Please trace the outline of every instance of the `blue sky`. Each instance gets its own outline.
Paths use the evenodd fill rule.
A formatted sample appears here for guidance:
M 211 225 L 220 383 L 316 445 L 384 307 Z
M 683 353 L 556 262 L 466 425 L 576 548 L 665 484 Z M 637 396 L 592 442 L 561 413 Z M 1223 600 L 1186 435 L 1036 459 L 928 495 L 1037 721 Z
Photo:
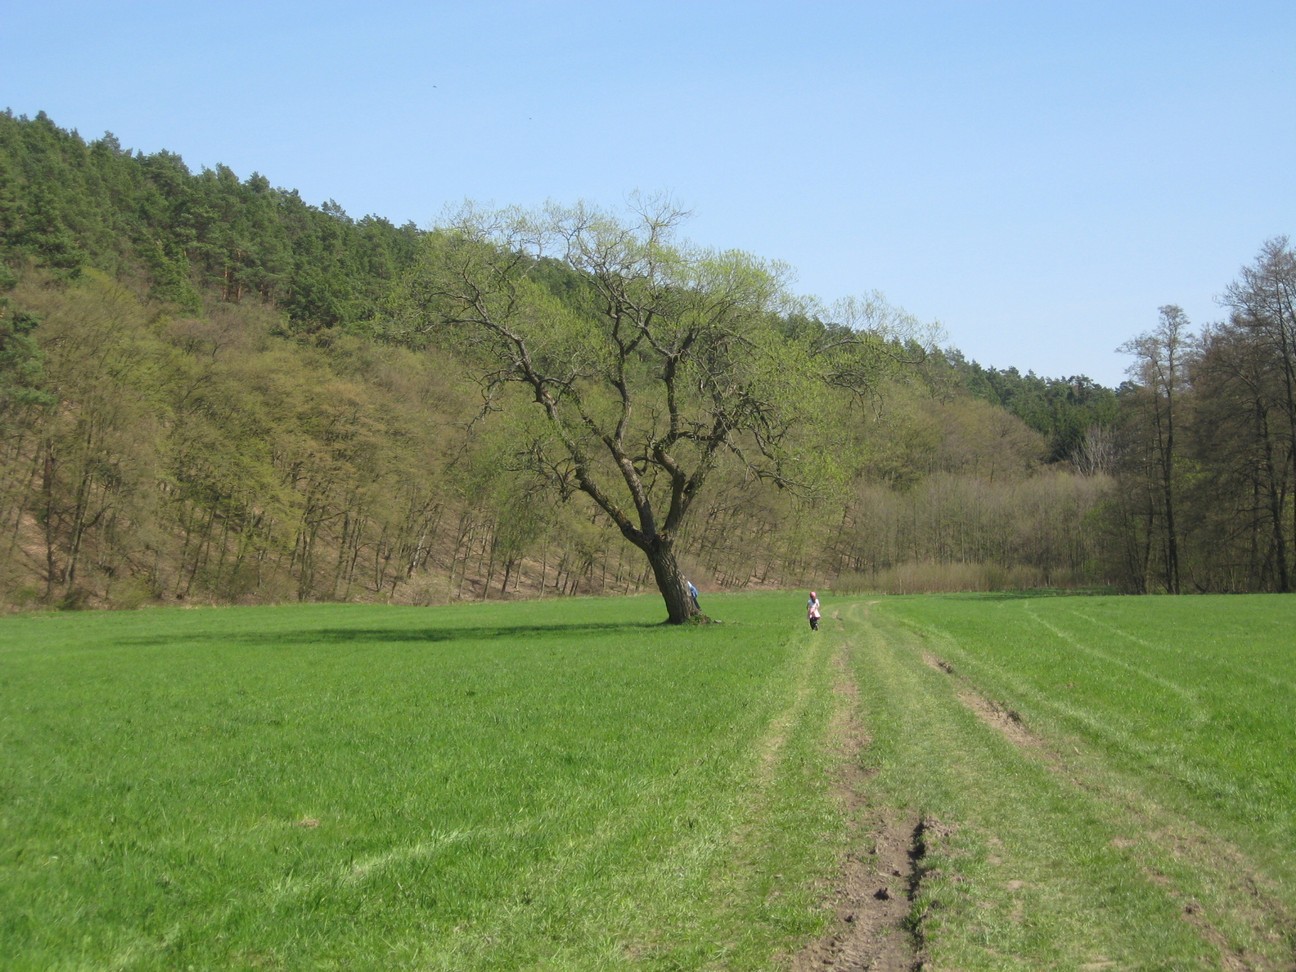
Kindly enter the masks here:
M 1158 306 L 1178 303 L 1198 327 L 1223 316 L 1215 299 L 1268 238 L 1296 233 L 1296 4 L 1288 0 L 945 2 L 475 1 L 469 2 L 43 2 L 9 3 L 1 25 L 0 106 L 30 117 L 40 111 L 89 140 L 111 130 L 128 150 L 178 152 L 194 172 L 223 162 L 244 179 L 255 171 L 317 205 L 332 197 L 355 218 L 371 213 L 425 227 L 465 198 L 496 205 L 586 201 L 615 209 L 632 191 L 665 192 L 694 213 L 684 232 L 692 241 L 784 261 L 796 270 L 795 290 L 827 300 L 876 290 L 924 321 L 940 321 L 947 343 L 983 364 L 1055 377 L 1083 374 L 1114 387 L 1131 361 L 1115 348 L 1156 325 Z

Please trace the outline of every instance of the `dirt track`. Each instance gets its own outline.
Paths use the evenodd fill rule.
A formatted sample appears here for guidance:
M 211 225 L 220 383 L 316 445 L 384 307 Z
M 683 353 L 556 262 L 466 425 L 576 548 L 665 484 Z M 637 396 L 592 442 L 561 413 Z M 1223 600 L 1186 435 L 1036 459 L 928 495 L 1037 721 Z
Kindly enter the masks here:
M 911 907 L 923 886 L 926 842 L 933 833 L 943 837 L 952 832 L 941 822 L 916 815 L 901 817 L 870 798 L 869 775 L 859 757 L 871 745 L 867 727 L 860 723 L 858 690 L 852 674 L 854 645 L 835 616 L 830 631 L 841 640 L 834 653 L 837 710 L 832 737 L 841 760 L 834 788 L 851 828 L 850 847 L 824 897 L 835 913 L 827 933 L 791 958 L 792 972 L 818 972 L 825 969 L 917 972 L 927 964 L 921 925 L 910 922 Z M 1132 794 L 1105 794 L 1125 817 L 1139 825 L 1139 840 L 1129 839 L 1128 848 L 1147 878 L 1179 901 L 1181 918 L 1216 949 L 1220 969 L 1296 969 L 1288 920 L 1291 905 L 1235 846 L 1151 801 Z M 1023 723 L 1018 713 L 982 696 L 948 662 L 924 652 L 921 661 L 950 678 L 957 701 L 987 726 L 1056 777 L 1093 788 L 1073 777 L 1074 770 Z M 1175 889 L 1154 863 L 1156 855 L 1134 853 L 1140 840 L 1172 858 L 1218 872 L 1227 897 L 1210 910 Z M 1230 940 L 1226 930 L 1241 923 L 1251 928 L 1274 949 L 1266 956 Z M 1083 968 L 1114 968 L 1112 963 L 1101 960 Z M 1288 955 L 1274 962 L 1273 953 Z
M 846 855 L 831 891 L 835 916 L 828 933 L 798 954 L 791 965 L 794 972 L 813 972 L 820 969 L 907 972 L 922 968 L 921 940 L 905 925 L 912 899 L 921 881 L 924 833 L 927 823 L 919 818 L 892 819 L 868 804 L 867 777 L 856 756 L 869 745 L 867 733 L 857 719 L 858 692 L 850 673 L 850 644 L 844 640 L 836 655 L 836 693 L 840 702 L 833 735 L 842 757 L 835 792 L 853 826 L 856 849 Z M 834 615 L 832 630 L 840 630 L 840 619 Z

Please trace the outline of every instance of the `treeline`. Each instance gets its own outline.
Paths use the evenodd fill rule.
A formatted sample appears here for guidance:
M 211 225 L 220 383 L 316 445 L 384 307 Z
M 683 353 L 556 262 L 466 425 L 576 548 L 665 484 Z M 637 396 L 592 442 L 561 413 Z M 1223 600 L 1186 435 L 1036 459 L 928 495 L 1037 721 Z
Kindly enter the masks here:
M 1122 395 L 1122 421 L 1113 516 L 1113 540 L 1120 546 L 1127 585 L 1137 591 L 1291 591 L 1293 583 L 1293 538 L 1296 532 L 1296 256 L 1286 237 L 1270 240 L 1221 295 L 1228 317 L 1194 332 L 1180 307 L 1162 306 L 1157 326 L 1127 343 L 1136 379 Z
M 296 191 L 273 188 L 264 176 L 254 173 L 243 182 L 225 165 L 192 174 L 180 156 L 167 151 L 132 155 L 110 134 L 87 144 L 77 133 L 60 130 L 42 113 L 30 121 L 6 111 L 0 120 L 0 256 L 11 267 L 26 260 L 68 276 L 91 266 L 142 288 L 149 297 L 189 313 L 197 313 L 212 295 L 236 304 L 251 297 L 272 304 L 284 313 L 283 327 L 296 333 L 352 325 L 372 318 L 394 282 L 415 258 L 420 234 L 411 223 L 398 227 L 375 215 L 354 221 L 332 200 L 319 207 L 306 204 Z
M 1111 486 L 1095 509 L 1091 525 L 1101 538 L 1106 577 L 1120 589 L 1135 592 L 1292 591 L 1295 579 L 1296 493 L 1296 256 L 1286 236 L 1265 241 L 1256 257 L 1220 294 L 1224 318 L 1195 329 L 1180 307 L 1169 303 L 1159 309 L 1156 325 L 1121 347 L 1131 357 L 1130 380 L 1113 392 L 1081 378 L 1053 380 L 983 369 L 952 354 L 949 362 L 965 387 L 984 400 L 997 402 L 1047 437 L 1049 463 L 1067 462 L 1080 473 L 1110 475 Z
M 527 513 L 533 537 L 543 538 L 544 498 L 522 502 L 518 484 L 470 460 L 485 450 L 464 438 L 461 419 L 475 407 L 448 375 L 444 361 L 341 333 L 325 347 L 276 335 L 283 318 L 265 306 L 215 306 L 200 318 L 166 313 L 97 271 L 87 271 L 70 285 L 30 271 L 8 297 L 38 319 L 43 382 L 53 401 L 6 408 L 0 488 L 5 554 L 1 585 L 11 603 L 136 604 L 158 599 L 241 601 L 395 598 L 422 602 L 480 592 L 485 582 L 517 586 L 517 554 L 509 539 Z M 557 546 L 534 583 L 565 590 L 572 582 L 574 554 Z
M 468 597 L 638 591 L 653 585 L 642 564 L 593 508 L 539 488 L 486 421 L 479 387 L 465 380 L 449 346 L 412 341 L 396 321 L 409 310 L 411 277 L 431 234 L 372 216 L 353 220 L 332 202 L 316 207 L 256 174 L 242 180 L 224 166 L 192 174 L 176 154 L 131 154 L 109 135 L 89 143 L 49 121 L 0 115 L 0 543 L 0 599 L 9 604 L 136 604 L 159 600 L 383 599 L 418 603 Z M 1101 585 L 1126 590 L 1289 590 L 1296 537 L 1292 492 L 1296 436 L 1290 297 L 1290 251 L 1281 240 L 1230 291 L 1234 318 L 1193 338 L 1181 332 L 1167 372 L 1168 342 L 1132 345 L 1136 379 L 1113 391 L 1082 378 L 1051 379 L 983 368 L 948 349 L 872 388 L 867 409 L 843 405 L 829 448 L 840 471 L 835 490 L 808 496 L 751 482 L 740 467 L 718 470 L 685 529 L 683 560 L 703 590 L 759 584 L 920 589 Z M 579 303 L 581 283 L 557 274 L 549 283 L 556 300 Z
M 944 356 L 961 385 L 976 397 L 1000 406 L 1046 438 L 1047 450 L 1044 458 L 1047 463 L 1085 462 L 1091 430 L 1112 428 L 1117 422 L 1120 408 L 1116 391 L 1102 386 L 1083 375 L 1060 378 L 1044 378 L 1029 372 L 1023 376 L 1016 368 L 1003 369 L 985 368 L 973 361 L 969 361 L 956 351 L 950 351 Z

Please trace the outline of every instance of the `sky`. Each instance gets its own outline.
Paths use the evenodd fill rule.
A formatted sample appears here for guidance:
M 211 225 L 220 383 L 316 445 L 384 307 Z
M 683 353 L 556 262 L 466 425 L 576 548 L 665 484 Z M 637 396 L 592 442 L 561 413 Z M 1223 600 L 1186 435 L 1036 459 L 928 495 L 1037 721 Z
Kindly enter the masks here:
M 497 206 L 584 202 L 620 211 L 632 193 L 665 194 L 691 214 L 682 235 L 703 247 L 744 250 L 794 269 L 793 291 L 825 301 L 879 292 L 893 305 L 942 328 L 942 343 L 989 367 L 1119 385 L 1132 361 L 1118 346 L 1157 326 L 1159 306 L 1176 303 L 1197 329 L 1227 316 L 1216 299 L 1272 237 L 1296 234 L 1296 4 L 1289 0 L 1006 0 L 821 0 L 628 0 L 481 0 L 406 2 L 9 1 L 0 21 L 0 108 L 33 118 L 39 112 L 90 141 L 111 131 L 128 151 L 178 153 L 194 173 L 223 163 L 244 179 L 255 173 L 317 205 L 333 199 L 355 218 L 371 214 L 427 229 L 464 200 Z

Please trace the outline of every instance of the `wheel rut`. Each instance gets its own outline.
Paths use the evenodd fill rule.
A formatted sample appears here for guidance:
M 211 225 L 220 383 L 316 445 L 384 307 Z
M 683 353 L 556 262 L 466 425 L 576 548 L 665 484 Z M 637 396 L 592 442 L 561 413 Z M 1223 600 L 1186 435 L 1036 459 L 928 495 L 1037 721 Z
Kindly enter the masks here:
M 859 757 L 871 741 L 858 716 L 858 690 L 852 677 L 851 644 L 844 639 L 834 656 L 837 709 L 831 734 L 841 760 L 834 789 L 852 829 L 852 849 L 845 854 L 826 897 L 835 913 L 827 933 L 792 958 L 792 972 L 816 972 L 823 969 L 888 972 L 912 972 L 923 968 L 921 930 L 909 927 L 910 908 L 921 887 L 925 849 L 924 835 L 932 824 L 917 815 L 903 816 L 889 814 L 869 801 L 867 772 L 862 768 Z

